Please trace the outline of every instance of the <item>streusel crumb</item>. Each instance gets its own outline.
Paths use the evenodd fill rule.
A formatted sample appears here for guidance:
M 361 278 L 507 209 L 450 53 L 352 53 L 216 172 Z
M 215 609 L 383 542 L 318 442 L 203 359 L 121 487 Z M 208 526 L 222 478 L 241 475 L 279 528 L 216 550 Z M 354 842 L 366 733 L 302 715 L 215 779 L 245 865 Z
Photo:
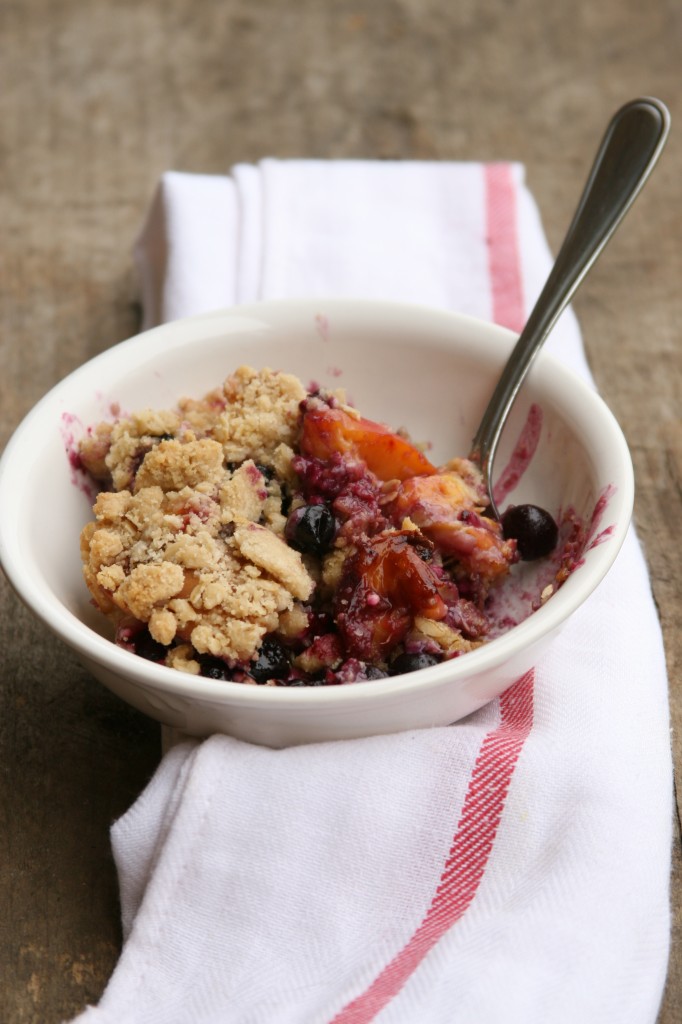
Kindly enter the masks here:
M 93 476 L 112 485 L 116 490 L 100 493 L 94 507 L 96 522 L 85 527 L 82 537 L 85 579 L 100 609 L 123 623 L 129 617 L 147 625 L 152 638 L 164 646 L 179 638 L 199 652 L 224 658 L 251 659 L 266 633 L 277 628 L 280 615 L 291 610 L 295 601 L 309 599 L 314 585 L 300 554 L 280 539 L 284 526 L 279 485 L 267 476 L 265 464 L 282 459 L 294 439 L 300 404 L 306 393 L 296 378 L 266 370 L 259 373 L 244 367 L 227 380 L 221 395 L 213 391 L 205 403 L 181 402 L 178 412 L 145 410 L 112 425 L 102 425 L 89 434 L 81 447 L 81 458 Z

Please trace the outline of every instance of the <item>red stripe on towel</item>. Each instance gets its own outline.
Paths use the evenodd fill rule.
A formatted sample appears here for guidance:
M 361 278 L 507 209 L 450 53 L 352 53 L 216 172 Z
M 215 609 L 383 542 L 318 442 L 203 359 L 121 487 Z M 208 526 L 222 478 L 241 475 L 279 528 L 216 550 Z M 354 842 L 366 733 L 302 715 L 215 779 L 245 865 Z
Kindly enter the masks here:
M 534 676 L 531 670 L 500 697 L 501 724 L 485 736 L 474 766 L 454 838 L 435 894 L 424 918 L 407 943 L 361 995 L 348 1004 L 334 1018 L 332 1024 L 367 1024 L 400 990 L 430 950 L 465 912 L 475 897 L 493 846 L 515 766 L 532 725 Z
M 486 165 L 484 171 L 489 271 L 492 295 L 492 317 L 494 322 L 520 333 L 524 323 L 524 308 L 521 266 L 518 242 L 516 196 L 512 167 L 505 163 Z
M 474 766 L 453 840 L 440 880 L 430 905 L 422 921 L 406 944 L 384 968 L 364 992 L 348 1004 L 334 1018 L 331 1024 L 369 1024 L 402 988 L 430 950 L 467 910 L 476 895 L 493 847 L 514 770 L 533 721 L 534 674 L 531 670 L 500 697 L 501 725 L 484 737 Z M 493 318 L 495 322 L 518 332 L 524 324 L 523 288 L 517 228 L 516 195 L 511 165 L 502 163 L 484 166 L 486 233 L 488 248 Z

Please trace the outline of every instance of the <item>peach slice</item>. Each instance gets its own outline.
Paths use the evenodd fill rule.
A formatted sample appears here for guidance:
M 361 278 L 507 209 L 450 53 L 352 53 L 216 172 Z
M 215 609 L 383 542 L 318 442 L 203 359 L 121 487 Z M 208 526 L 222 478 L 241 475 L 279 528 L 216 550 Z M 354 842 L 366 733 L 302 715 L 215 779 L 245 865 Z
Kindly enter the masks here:
M 336 453 L 349 456 L 363 461 L 371 472 L 383 481 L 404 480 L 421 475 L 435 473 L 435 468 L 421 451 L 410 442 L 380 423 L 351 414 L 342 408 L 311 404 L 304 413 L 300 446 L 301 454 L 326 460 Z
M 475 487 L 455 473 L 437 473 L 431 476 L 414 478 L 403 481 L 389 509 L 395 521 L 409 518 L 420 530 L 446 556 L 452 556 L 460 563 L 468 574 L 476 574 L 489 585 L 506 574 L 517 556 L 515 542 L 504 539 L 501 526 L 497 521 L 482 515 Z
M 414 531 L 391 531 L 364 540 L 346 561 L 336 598 L 337 623 L 347 651 L 353 656 L 371 661 L 383 658 L 391 648 L 402 640 L 418 615 L 427 619 L 440 620 L 447 614 L 447 606 L 441 594 L 443 583 L 420 556 L 412 542 L 415 536 Z

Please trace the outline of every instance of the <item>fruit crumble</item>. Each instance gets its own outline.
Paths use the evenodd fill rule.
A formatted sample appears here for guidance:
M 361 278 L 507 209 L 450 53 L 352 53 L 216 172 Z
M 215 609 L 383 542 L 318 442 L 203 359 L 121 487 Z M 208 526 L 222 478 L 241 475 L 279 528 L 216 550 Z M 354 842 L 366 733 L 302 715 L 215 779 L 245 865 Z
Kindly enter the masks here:
M 505 539 L 500 524 L 484 514 L 488 499 L 477 466 L 462 458 L 437 468 L 408 436 L 360 416 L 339 391 L 308 390 L 292 374 L 240 367 L 224 384 L 199 400 L 185 399 L 174 410 L 145 410 L 90 429 L 78 448 L 81 464 L 99 486 L 93 520 L 81 532 L 84 577 L 96 605 L 115 625 L 117 643 L 141 656 L 188 673 L 251 684 L 290 686 L 334 685 L 400 674 L 456 657 L 484 643 L 489 630 L 486 601 L 519 557 L 515 539 Z

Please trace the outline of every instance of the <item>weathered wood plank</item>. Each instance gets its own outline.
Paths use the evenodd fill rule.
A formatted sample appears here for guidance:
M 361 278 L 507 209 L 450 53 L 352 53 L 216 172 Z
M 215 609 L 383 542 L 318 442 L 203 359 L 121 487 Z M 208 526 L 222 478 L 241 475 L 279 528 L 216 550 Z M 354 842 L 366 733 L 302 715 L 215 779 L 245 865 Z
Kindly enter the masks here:
M 525 163 L 553 245 L 562 235 L 607 116 L 622 102 L 641 91 L 667 99 L 675 119 L 682 107 L 679 53 L 682 13 L 675 0 L 603 0 L 601 4 L 565 5 L 529 0 L 480 4 L 472 0 L 377 0 L 372 4 L 234 0 L 199 4 L 191 0 L 127 0 L 113 6 L 105 0 L 27 0 L 0 6 L 0 60 L 5 74 L 0 97 L 0 220 L 3 269 L 0 275 L 0 446 L 33 403 L 70 369 L 136 330 L 138 320 L 129 250 L 159 173 L 168 168 L 213 172 L 267 155 L 378 158 L 517 159 Z M 0 584 L 0 900 L 4 918 L 0 932 L 1 1020 L 59 1022 L 98 997 L 116 960 L 120 941 L 115 880 L 107 825 L 131 803 L 158 762 L 159 729 L 109 696 L 20 605 L 3 580 Z M 682 143 L 677 130 L 655 176 L 577 301 L 591 365 L 632 446 L 638 481 L 636 523 L 649 560 L 670 666 L 674 754 L 680 766 L 682 631 L 680 625 L 682 447 L 680 342 L 682 255 Z M 682 885 L 678 822 L 673 897 L 676 920 L 668 987 L 659 1022 L 669 1024 L 682 1018 Z

